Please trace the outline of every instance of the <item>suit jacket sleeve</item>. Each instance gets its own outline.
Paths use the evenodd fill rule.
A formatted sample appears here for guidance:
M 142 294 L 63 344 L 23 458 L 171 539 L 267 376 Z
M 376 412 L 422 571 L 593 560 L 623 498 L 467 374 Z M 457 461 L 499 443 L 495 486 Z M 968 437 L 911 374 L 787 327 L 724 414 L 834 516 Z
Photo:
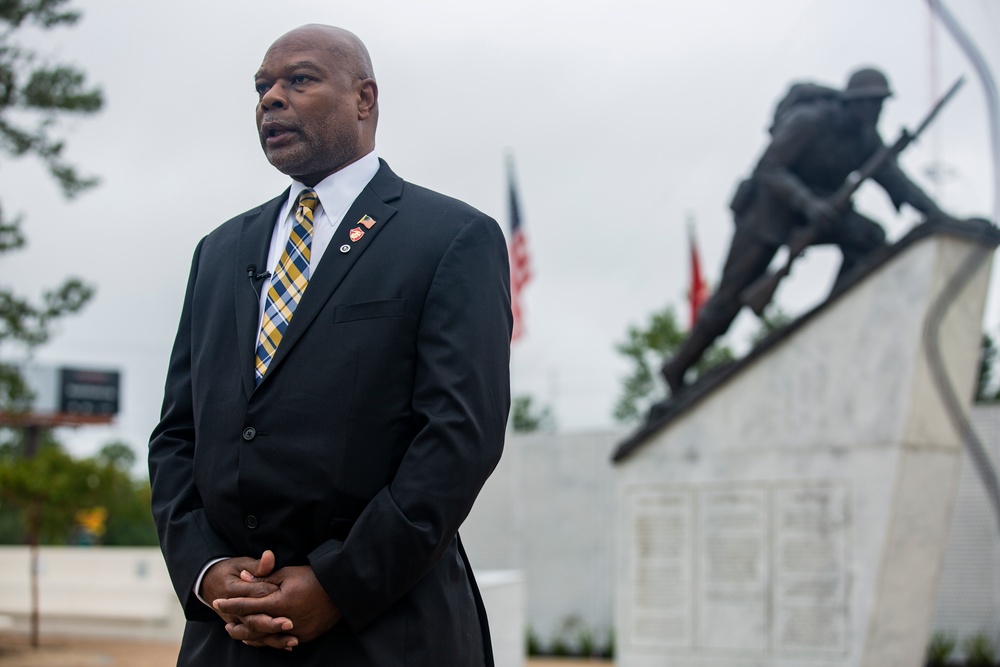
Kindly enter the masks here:
M 511 327 L 508 258 L 502 233 L 494 220 L 480 214 L 461 226 L 441 258 L 428 291 L 416 339 L 416 373 L 412 404 L 418 428 L 390 484 L 382 489 L 367 505 L 344 541 L 330 540 L 309 554 L 309 560 L 320 582 L 353 630 L 362 628 L 413 587 L 453 543 L 458 529 L 501 454 L 509 406 L 509 346 Z
M 160 421 L 151 436 L 148 461 L 152 496 L 151 503 L 161 546 L 172 582 L 188 618 L 195 620 L 218 619 L 217 615 L 194 596 L 193 587 L 204 565 L 214 558 L 235 555 L 209 524 L 200 495 L 194 483 L 195 422 L 192 395 L 191 337 L 192 303 L 204 239 L 195 250 L 181 317 L 169 363 Z

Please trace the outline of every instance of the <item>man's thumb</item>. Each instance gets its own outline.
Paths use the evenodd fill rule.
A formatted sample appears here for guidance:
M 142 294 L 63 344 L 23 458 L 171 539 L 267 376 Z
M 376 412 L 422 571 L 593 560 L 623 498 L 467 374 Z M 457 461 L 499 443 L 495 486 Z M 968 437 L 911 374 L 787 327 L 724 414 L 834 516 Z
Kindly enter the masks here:
M 246 581 L 250 581 L 257 578 L 267 577 L 274 570 L 275 564 L 275 558 L 272 550 L 265 550 L 260 558 L 256 560 L 250 570 L 244 570 L 241 574 L 241 578 Z

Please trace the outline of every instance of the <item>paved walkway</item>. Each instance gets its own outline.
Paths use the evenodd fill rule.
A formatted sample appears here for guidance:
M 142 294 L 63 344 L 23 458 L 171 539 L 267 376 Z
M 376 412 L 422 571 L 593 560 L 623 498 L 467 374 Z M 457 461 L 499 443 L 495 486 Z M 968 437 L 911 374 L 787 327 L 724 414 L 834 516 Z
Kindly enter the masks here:
M 23 635 L 0 634 L 0 667 L 175 667 L 177 654 L 177 645 L 151 642 L 110 641 L 43 638 L 40 649 L 32 649 Z
M 35 650 L 28 646 L 27 637 L 5 633 L 0 635 L 0 667 L 175 667 L 178 646 L 174 644 L 112 640 L 106 641 L 57 638 L 43 638 L 41 647 Z M 611 667 L 612 662 L 597 660 L 552 659 L 529 659 L 524 667 Z

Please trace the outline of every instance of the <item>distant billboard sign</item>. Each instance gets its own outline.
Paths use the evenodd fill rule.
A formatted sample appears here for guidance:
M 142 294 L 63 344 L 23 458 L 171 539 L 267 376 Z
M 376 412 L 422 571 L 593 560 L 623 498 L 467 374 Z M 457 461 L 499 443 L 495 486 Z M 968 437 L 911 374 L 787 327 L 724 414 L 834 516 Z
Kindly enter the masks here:
M 94 415 L 115 415 L 119 412 L 120 375 L 119 371 L 108 371 L 68 368 L 59 368 L 59 412 L 71 414 Z

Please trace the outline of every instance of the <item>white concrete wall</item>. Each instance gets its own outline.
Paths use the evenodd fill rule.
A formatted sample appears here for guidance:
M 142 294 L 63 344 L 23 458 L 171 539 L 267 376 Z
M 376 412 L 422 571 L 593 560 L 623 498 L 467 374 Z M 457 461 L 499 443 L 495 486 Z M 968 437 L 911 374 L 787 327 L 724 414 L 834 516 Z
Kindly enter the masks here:
M 981 480 L 969 456 L 965 456 L 960 473 L 959 488 L 952 519 L 933 624 L 935 630 L 947 633 L 959 640 L 983 632 L 1000 647 L 1000 531 L 998 518 L 989 503 Z M 1000 457 L 1000 404 L 974 406 L 971 417 L 975 431 L 992 458 L 995 467 Z
M 614 478 L 609 456 L 627 433 L 626 429 L 583 433 L 510 435 L 500 464 L 487 484 L 460 533 L 476 572 L 484 568 L 521 569 L 525 581 L 527 627 L 546 645 L 559 636 L 572 643 L 586 632 L 599 644 L 606 644 L 613 624 L 612 605 L 613 583 Z
M 41 635 L 104 637 L 180 642 L 184 625 L 183 613 L 173 591 L 161 553 L 156 548 L 81 547 L 43 547 L 40 552 L 39 585 Z M 479 570 L 478 579 L 490 621 L 497 667 L 522 667 L 524 652 L 524 585 L 519 572 Z M 21 546 L 0 546 L 0 631 L 25 634 L 29 631 L 30 597 L 30 557 L 28 548 Z
M 613 492 L 613 469 L 607 457 L 626 434 L 625 430 L 593 433 L 510 435 L 504 457 L 461 531 L 467 549 L 477 571 L 484 567 L 522 569 L 526 584 L 525 623 L 546 643 L 562 630 L 568 619 L 576 617 L 596 630 L 610 626 L 613 606 L 609 575 L 613 543 L 613 517 L 608 513 L 607 500 Z M 983 631 L 1000 644 L 1000 528 L 969 458 L 964 456 L 932 628 L 963 638 Z M 1000 462 L 1000 404 L 980 404 L 972 409 L 973 426 L 996 460 Z M 595 525 L 604 526 L 604 530 L 590 530 Z
M 496 667 L 523 667 L 525 655 L 524 646 L 525 619 L 525 589 L 521 572 L 514 570 L 489 570 L 478 574 L 477 579 L 489 620 Z
M 39 571 L 40 631 L 45 634 L 123 637 L 170 641 L 180 641 L 184 623 L 183 614 L 172 589 L 161 554 L 157 548 L 42 547 L 40 551 Z M 28 547 L 0 547 L 0 614 L 12 618 L 12 632 L 28 632 L 30 606 L 30 560 Z

